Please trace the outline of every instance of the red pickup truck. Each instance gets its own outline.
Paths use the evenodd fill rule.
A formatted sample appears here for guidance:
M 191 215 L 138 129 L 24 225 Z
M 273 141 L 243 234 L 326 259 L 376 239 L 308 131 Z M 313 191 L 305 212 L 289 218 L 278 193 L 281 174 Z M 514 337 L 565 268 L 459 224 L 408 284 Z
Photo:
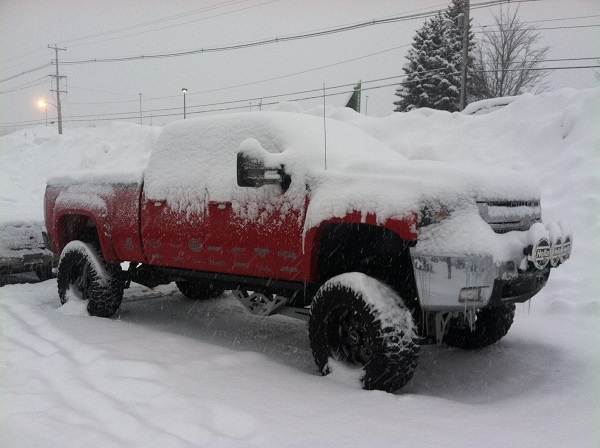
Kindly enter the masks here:
M 132 281 L 151 287 L 175 281 L 182 294 L 192 299 L 216 297 L 229 289 L 251 312 L 266 316 L 279 313 L 307 320 L 311 347 L 320 372 L 327 375 L 340 362 L 360 367 L 364 389 L 396 390 L 410 380 L 417 364 L 420 344 L 431 341 L 469 349 L 485 347 L 500 340 L 511 327 L 516 303 L 528 300 L 545 285 L 551 269 L 569 259 L 572 241 L 568 225 L 542 222 L 538 187 L 512 171 L 426 161 L 409 161 L 389 147 L 350 124 L 309 115 L 284 112 L 257 112 L 179 121 L 165 126 L 144 170 L 136 173 L 79 173 L 49 180 L 45 195 L 46 243 L 60 258 L 57 281 L 60 301 L 87 299 L 89 314 L 110 317 L 118 310 L 125 289 Z M 122 262 L 129 262 L 128 270 L 121 270 Z

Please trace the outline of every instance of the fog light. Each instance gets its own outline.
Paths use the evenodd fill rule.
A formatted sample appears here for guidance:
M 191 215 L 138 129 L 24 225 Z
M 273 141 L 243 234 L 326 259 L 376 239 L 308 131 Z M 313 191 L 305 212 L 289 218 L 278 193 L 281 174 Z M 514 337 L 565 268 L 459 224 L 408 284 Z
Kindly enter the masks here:
M 563 248 L 562 240 L 560 236 L 554 240 L 554 241 L 552 245 L 551 250 L 550 264 L 554 267 L 558 266 L 560 264 L 562 256 Z
M 483 291 L 490 288 L 486 286 L 480 287 L 470 287 L 462 288 L 459 295 L 459 302 L 463 303 L 466 302 L 483 302 L 487 300 L 487 291 Z
M 562 245 L 561 262 L 563 262 L 570 258 L 571 251 L 572 245 L 572 237 L 568 234 L 564 239 L 564 241 Z
M 531 255 L 530 256 L 530 261 L 532 261 L 535 267 L 540 270 L 544 269 L 548 264 L 550 260 L 551 250 L 550 244 L 547 238 L 542 238 L 533 246 Z

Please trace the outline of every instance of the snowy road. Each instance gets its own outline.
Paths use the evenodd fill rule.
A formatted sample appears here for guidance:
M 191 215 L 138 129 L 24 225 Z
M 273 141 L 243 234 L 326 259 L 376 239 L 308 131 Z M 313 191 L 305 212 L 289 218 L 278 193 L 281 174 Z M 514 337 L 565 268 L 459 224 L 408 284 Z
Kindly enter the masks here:
M 593 303 L 586 306 L 537 307 L 544 300 L 543 293 L 529 310 L 519 306 L 516 321 L 508 336 L 495 346 L 474 353 L 434 346 L 424 346 L 414 380 L 396 395 L 362 391 L 352 371 L 320 378 L 312 360 L 305 323 L 284 317 L 261 318 L 249 315 L 230 295 L 204 302 L 192 302 L 180 295 L 172 285 L 149 291 L 137 285 L 128 290 L 119 316 L 110 320 L 86 316 L 85 310 L 69 304 L 59 308 L 55 280 L 37 284 L 5 286 L 1 289 L 0 308 L 3 335 L 1 368 L 2 372 L 1 446 L 347 446 L 452 446 L 593 447 L 600 441 L 598 425 L 600 355 L 592 335 L 600 334 L 600 311 Z

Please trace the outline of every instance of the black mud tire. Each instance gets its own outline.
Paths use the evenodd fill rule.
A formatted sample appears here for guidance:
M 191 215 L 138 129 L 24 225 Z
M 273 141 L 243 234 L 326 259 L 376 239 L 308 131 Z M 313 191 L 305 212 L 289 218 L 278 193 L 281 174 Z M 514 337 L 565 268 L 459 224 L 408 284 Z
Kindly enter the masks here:
M 84 243 L 80 241 L 72 241 L 66 245 L 62 252 L 58 268 L 57 282 L 60 301 L 63 305 L 74 295 L 88 301 L 87 309 L 91 316 L 106 317 L 114 316 L 122 301 L 125 283 L 122 278 L 120 265 L 106 263 L 91 244 Z
M 180 292 L 186 297 L 192 300 L 202 300 L 206 299 L 215 298 L 221 295 L 225 290 L 221 288 L 212 283 L 199 283 L 184 281 L 177 281 L 176 284 Z
M 322 375 L 328 375 L 332 370 L 329 359 L 359 367 L 363 372 L 361 380 L 363 389 L 393 392 L 404 386 L 412 377 L 417 366 L 420 346 L 412 316 L 400 297 L 388 286 L 366 275 L 354 273 L 350 275 L 364 276 L 363 280 L 375 285 L 375 289 L 384 292 L 375 300 L 370 300 L 360 287 L 351 286 L 356 282 L 350 282 L 342 275 L 334 278 L 321 287 L 312 301 L 309 322 L 309 332 L 310 344 L 315 361 Z
M 482 309 L 476 312 L 475 326 L 472 332 L 468 325 L 452 319 L 449 323 L 448 332 L 445 336 L 444 341 L 447 345 L 467 350 L 472 350 L 484 348 L 497 342 L 507 334 L 513 322 L 515 313 L 515 304 L 508 304 L 506 305 Z

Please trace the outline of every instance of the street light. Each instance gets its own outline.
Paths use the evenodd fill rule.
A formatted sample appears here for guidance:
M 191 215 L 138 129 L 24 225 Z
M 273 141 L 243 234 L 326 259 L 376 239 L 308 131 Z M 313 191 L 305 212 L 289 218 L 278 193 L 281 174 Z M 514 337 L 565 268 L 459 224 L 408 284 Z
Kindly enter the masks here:
M 186 98 L 187 88 L 182 88 L 181 91 L 183 92 L 184 106 L 184 119 L 186 119 Z
M 47 127 L 48 121 L 48 114 L 47 116 L 48 105 L 51 105 L 55 107 L 57 106 L 43 99 L 40 99 L 38 102 L 38 106 L 41 108 L 45 108 L 45 124 Z

